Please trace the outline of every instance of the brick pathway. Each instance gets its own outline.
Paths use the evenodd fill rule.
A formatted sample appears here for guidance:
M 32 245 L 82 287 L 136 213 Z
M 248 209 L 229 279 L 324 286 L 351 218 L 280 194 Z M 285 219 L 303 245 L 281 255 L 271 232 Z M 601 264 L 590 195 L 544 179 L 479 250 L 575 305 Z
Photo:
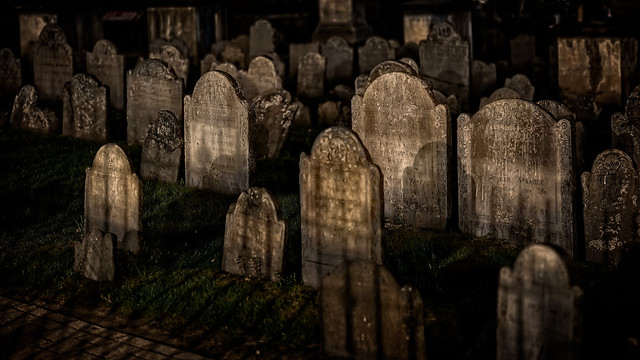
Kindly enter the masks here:
M 107 328 L 34 305 L 0 296 L 0 358 L 5 359 L 207 359 L 207 358 L 158 341 Z

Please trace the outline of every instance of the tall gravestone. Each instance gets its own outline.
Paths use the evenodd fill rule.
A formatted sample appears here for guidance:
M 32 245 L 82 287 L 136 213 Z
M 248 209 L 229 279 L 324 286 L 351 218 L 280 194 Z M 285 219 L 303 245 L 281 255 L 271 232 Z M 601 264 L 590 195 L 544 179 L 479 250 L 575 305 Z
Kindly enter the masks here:
M 63 95 L 63 114 L 62 131 L 63 135 L 85 140 L 99 142 L 103 143 L 107 142 L 109 126 L 107 119 L 107 105 L 108 101 L 107 88 L 100 85 L 98 81 L 92 76 L 87 74 L 76 74 L 71 81 L 65 83 Z
M 109 87 L 109 93 L 110 103 L 115 109 L 124 110 L 124 55 L 118 54 L 115 46 L 110 40 L 102 39 L 95 44 L 92 52 L 87 53 L 86 66 L 88 73 L 94 76 L 105 86 Z
M 310 52 L 316 53 L 320 53 L 320 44 L 317 42 L 310 42 L 308 43 L 293 43 L 289 45 L 289 66 L 288 77 L 291 81 L 297 79 L 298 68 L 299 60 L 306 54 Z
M 3 103 L 12 101 L 22 86 L 21 60 L 19 58 L 15 59 L 13 52 L 7 48 L 0 49 L 0 101 Z
M 9 121 L 12 127 L 14 128 L 37 133 L 53 135 L 59 133 L 60 129 L 60 122 L 53 111 L 47 108 L 41 108 L 38 104 L 38 95 L 36 89 L 31 85 L 25 85 L 16 96 L 12 109 Z
M 115 234 L 117 241 L 117 248 L 137 253 L 140 247 L 142 196 L 141 182 L 136 174 L 132 172 L 130 161 L 122 149 L 115 144 L 109 143 L 99 149 L 94 159 L 92 166 L 86 169 L 84 221 L 84 231 L 85 235 L 97 229 L 103 232 Z
M 327 355 L 363 359 L 406 359 L 425 360 L 425 344 L 423 304 L 418 290 L 408 285 L 400 287 L 390 272 L 380 265 L 370 262 L 355 260 L 345 262 L 329 275 L 322 279 L 322 284 L 319 295 L 319 308 L 324 351 Z
M 326 59 L 326 69 L 325 76 L 328 84 L 350 84 L 353 80 L 354 53 L 353 49 L 345 39 L 337 36 L 332 36 L 322 46 L 321 53 Z
M 441 230 L 445 229 L 451 214 L 451 188 L 450 183 L 451 145 L 450 114 L 447 106 L 437 104 L 435 97 L 429 86 L 418 77 L 410 73 L 412 69 L 406 64 L 406 72 L 392 71 L 393 67 L 386 72 L 372 71 L 372 75 L 378 74 L 366 88 L 364 95 L 355 95 L 352 100 L 352 126 L 371 155 L 372 161 L 380 167 L 384 180 L 384 209 L 385 217 L 400 220 L 410 224 L 428 227 Z
M 283 89 L 278 89 L 269 92 L 266 94 L 256 98 L 252 103 L 256 119 L 256 155 L 259 157 L 265 157 L 269 159 L 274 159 L 278 158 L 294 118 L 299 109 L 299 104 L 292 103 L 291 96 L 289 92 Z
M 611 118 L 612 142 L 614 148 L 620 149 L 631 156 L 635 164 L 640 164 L 640 86 L 637 86 L 629 96 L 626 103 L 624 114 L 617 112 Z
M 367 74 L 377 65 L 387 60 L 392 60 L 395 58 L 395 54 L 394 50 L 386 39 L 378 36 L 373 36 L 368 38 L 363 46 L 358 47 L 358 62 L 360 74 Z
M 500 270 L 497 310 L 497 360 L 557 359 L 578 359 L 582 320 L 581 309 L 583 292 L 575 283 L 569 268 L 570 264 L 563 255 L 553 248 L 542 244 L 535 244 L 526 248 L 518 255 L 513 268 L 505 267 Z
M 369 160 L 365 148 L 353 131 L 342 127 L 331 127 L 319 134 L 314 143 L 309 156 L 303 153 L 300 158 L 300 184 L 302 255 L 302 275 L 304 284 L 317 288 L 322 278 L 346 259 L 359 259 L 382 263 L 382 221 L 381 177 L 379 169 Z
M 178 176 L 183 155 L 184 142 L 183 137 L 183 124 L 171 111 L 163 110 L 158 113 L 156 120 L 150 124 L 143 144 L 141 158 L 141 178 L 145 180 L 157 180 L 168 183 L 177 183 Z
M 316 99 L 321 98 L 324 94 L 324 85 L 326 60 L 323 56 L 317 53 L 308 53 L 300 59 L 298 70 L 297 87 L 297 96 L 306 99 Z
M 209 189 L 228 194 L 237 194 L 249 187 L 251 175 L 255 167 L 254 146 L 255 137 L 254 130 L 255 125 L 254 114 L 250 109 L 250 104 L 244 97 L 236 81 L 226 73 L 218 71 L 211 71 L 204 74 L 197 82 L 192 95 L 186 95 L 184 101 L 185 119 L 185 178 L 187 186 Z
M 365 15 L 366 3 L 362 0 L 318 0 L 319 14 L 319 22 L 312 36 L 313 41 L 323 42 L 333 36 L 341 36 L 351 44 L 357 43 L 366 39 L 372 34 L 372 28 L 367 24 Z
M 156 39 L 163 38 L 168 40 L 179 39 L 186 45 L 187 52 L 182 52 L 182 55 L 190 59 L 192 64 L 197 64 L 199 52 L 198 51 L 198 43 L 200 39 L 198 32 L 201 23 L 198 14 L 197 8 L 193 6 L 184 6 L 182 7 L 151 7 L 147 8 L 148 43 L 150 43 Z
M 264 56 L 258 56 L 253 59 L 249 65 L 248 71 L 238 71 L 237 80 L 239 82 L 246 97 L 250 100 L 257 96 L 263 95 L 272 90 L 282 88 L 282 79 L 276 68 L 272 59 Z
M 61 103 L 63 90 L 64 85 L 66 81 L 70 81 L 73 75 L 73 52 L 71 48 L 67 43 L 63 30 L 57 25 L 53 24 L 45 26 L 39 36 L 34 48 L 33 56 L 34 74 L 34 84 L 39 93 L 40 100 L 46 103 L 55 104 Z
M 186 86 L 187 82 L 189 73 L 189 59 L 184 56 L 176 47 L 169 45 L 164 45 L 160 47 L 159 52 L 150 52 L 149 57 L 151 59 L 160 59 L 164 61 L 172 67 L 178 78 L 182 79 L 183 82 Z
M 279 281 L 283 267 L 283 256 L 286 243 L 286 222 L 281 219 L 279 207 L 274 196 L 264 188 L 252 187 L 241 193 L 236 203 L 231 204 L 226 216 L 222 267 L 224 271 L 252 278 L 262 278 L 274 281 Z
M 587 260 L 601 263 L 617 265 L 630 244 L 640 239 L 640 215 L 638 207 L 638 200 L 640 193 L 640 184 L 638 180 L 638 171 L 631 158 L 621 150 L 611 149 L 601 153 L 596 157 L 590 173 L 586 172 L 582 174 L 582 178 L 586 255 Z
M 573 165 L 571 122 L 565 119 L 559 121 L 539 105 L 520 99 L 497 100 L 486 105 L 470 118 L 466 113 L 458 117 L 458 140 L 459 222 L 461 231 L 477 236 L 491 236 L 527 244 L 533 242 L 554 244 L 562 248 L 574 257 L 576 253 L 574 201 L 576 183 Z
M 255 22 L 250 28 L 249 38 L 250 36 L 249 56 L 251 60 L 258 56 L 270 56 L 276 52 L 276 46 L 277 36 L 276 31 L 268 20 L 260 19 Z
M 110 233 L 104 233 L 98 229 L 94 229 L 84 236 L 83 241 L 75 244 L 74 265 L 74 271 L 85 277 L 95 281 L 113 281 L 115 273 L 115 251 L 117 247 L 116 238 Z
M 142 60 L 134 69 L 127 71 L 127 144 L 132 145 L 141 145 L 146 135 L 148 125 L 156 119 L 158 113 L 162 110 L 168 110 L 175 114 L 178 119 L 182 119 L 183 109 L 182 100 L 184 88 L 182 80 L 178 78 L 174 71 L 166 62 L 156 59 Z

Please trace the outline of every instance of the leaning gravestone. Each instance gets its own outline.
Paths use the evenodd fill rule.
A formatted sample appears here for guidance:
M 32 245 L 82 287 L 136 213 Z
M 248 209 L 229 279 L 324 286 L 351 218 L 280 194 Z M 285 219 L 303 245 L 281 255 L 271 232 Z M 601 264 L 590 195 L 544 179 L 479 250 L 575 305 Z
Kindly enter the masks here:
M 92 166 L 86 169 L 84 223 L 84 233 L 88 234 L 97 229 L 107 233 L 111 233 L 116 236 L 118 248 L 136 253 L 140 250 L 140 243 L 142 196 L 141 182 L 136 174 L 132 172 L 130 162 L 127 156 L 121 148 L 115 144 L 110 143 L 103 146 L 99 149 L 94 159 Z
M 104 233 L 98 229 L 94 229 L 84 236 L 83 241 L 75 244 L 74 265 L 74 271 L 80 273 L 80 275 L 95 281 L 113 281 L 115 272 L 115 262 L 116 238 L 110 233 Z
M 344 38 L 335 36 L 328 39 L 322 46 L 321 53 L 326 59 L 326 71 L 325 76 L 328 84 L 350 84 L 353 80 L 354 50 Z
M 527 76 L 523 74 L 517 74 L 512 77 L 505 80 L 504 87 L 512 89 L 518 93 L 522 99 L 533 101 L 535 91 L 535 87 L 531 83 Z
M 640 86 L 637 86 L 630 95 L 626 103 L 624 114 L 617 112 L 611 118 L 612 139 L 613 147 L 622 150 L 631 156 L 635 164 L 640 164 Z
M 358 48 L 358 62 L 360 74 L 369 73 L 375 66 L 384 61 L 389 60 L 393 60 L 395 56 L 394 50 L 386 39 L 378 36 L 372 36 L 366 40 L 365 45 Z
M 65 35 L 60 27 L 54 24 L 51 24 L 44 27 L 34 48 L 34 84 L 39 93 L 41 101 L 51 104 L 56 104 L 61 103 L 64 84 L 72 79 L 73 73 L 73 52 L 70 46 L 67 44 Z
M 638 207 L 638 200 L 640 193 L 640 184 L 638 180 L 638 172 L 631 158 L 621 150 L 611 149 L 600 153 L 594 161 L 591 173 L 585 172 L 582 176 L 586 254 L 586 259 L 590 261 L 614 265 L 618 264 L 624 252 L 631 243 L 639 240 L 640 220 L 640 213 Z
M 63 95 L 63 112 L 62 131 L 63 135 L 85 140 L 106 143 L 108 136 L 107 107 L 107 88 L 100 85 L 96 79 L 88 74 L 76 74 L 70 82 L 65 83 Z
M 363 359 L 404 359 L 425 360 L 425 342 L 423 308 L 422 300 L 418 290 L 408 285 L 400 287 L 390 272 L 382 266 L 369 262 L 356 260 L 345 262 L 329 275 L 323 278 L 319 295 L 320 319 L 324 351 L 327 355 Z
M 179 120 L 183 118 L 183 108 L 182 104 L 183 90 L 183 82 L 166 62 L 156 59 L 147 59 L 139 63 L 134 69 L 127 72 L 127 144 L 132 145 L 141 145 L 144 140 L 149 124 L 155 120 L 159 111 L 168 110 L 175 114 Z
M 288 75 L 289 79 L 293 80 L 297 79 L 298 68 L 299 60 L 306 54 L 310 52 L 319 53 L 320 45 L 318 42 L 311 42 L 309 43 L 293 43 L 289 45 L 289 70 Z
M 254 97 L 263 95 L 272 90 L 282 88 L 282 79 L 278 73 L 272 59 L 264 56 L 258 56 L 253 59 L 249 65 L 249 68 L 247 72 L 241 71 L 238 72 L 237 79 L 240 84 L 245 95 L 250 100 L 254 98 Z
M 42 108 L 38 106 L 38 98 L 36 89 L 31 85 L 25 85 L 16 96 L 10 117 L 10 125 L 14 128 L 32 132 L 52 135 L 59 133 L 60 127 L 60 122 L 53 111 L 46 108 Z
M 150 124 L 143 144 L 141 158 L 141 178 L 145 180 L 158 180 L 167 183 L 176 183 L 178 179 L 178 175 L 183 153 L 183 128 L 182 123 L 171 111 L 163 110 L 158 113 L 157 120 Z
M 283 89 L 277 89 L 257 98 L 251 103 L 255 113 L 257 129 L 256 134 L 256 155 L 259 157 L 265 157 L 269 159 L 274 159 L 278 158 L 282 147 L 288 134 L 292 122 L 299 108 L 299 104 L 292 104 L 290 93 Z
M 248 101 L 244 98 L 237 82 L 229 74 L 219 71 L 211 71 L 204 74 L 197 82 L 192 95 L 188 95 L 184 97 L 185 159 L 185 178 L 187 186 L 209 189 L 228 194 L 237 194 L 249 187 L 250 178 L 255 167 L 254 148 L 254 132 L 255 120 Z
M 274 196 L 264 188 L 252 187 L 241 193 L 236 203 L 231 204 L 226 216 L 222 267 L 224 271 L 252 278 L 262 278 L 277 282 L 283 269 L 283 256 L 285 248 L 286 230 L 286 222 L 281 219 L 279 207 Z
M 369 84 L 363 95 L 356 94 L 353 98 L 351 109 L 354 129 L 371 155 L 372 161 L 380 167 L 384 180 L 384 207 L 385 217 L 400 220 L 410 224 L 444 230 L 451 213 L 451 189 L 449 180 L 451 156 L 450 112 L 447 106 L 438 104 L 428 84 L 410 73 L 393 71 L 388 73 L 382 73 Z M 412 71 L 409 65 L 402 64 Z
M 0 49 L 0 101 L 5 102 L 5 100 L 10 101 L 14 98 L 19 91 L 22 85 L 21 60 L 15 58 L 13 52 L 7 48 Z
M 302 275 L 304 284 L 316 288 L 320 285 L 321 279 L 346 259 L 358 259 L 369 260 L 381 264 L 382 260 L 382 220 L 381 177 L 379 169 L 369 160 L 365 149 L 355 133 L 344 127 L 333 127 L 322 131 L 313 144 L 310 157 L 303 153 L 300 158 L 300 185 L 302 256 Z
M 508 99 L 493 102 L 482 107 L 472 118 L 463 113 L 458 119 L 459 222 L 461 231 L 477 236 L 491 236 L 527 244 L 535 242 L 555 244 L 575 257 L 575 230 L 574 197 L 576 184 L 573 169 L 572 143 L 573 139 L 570 120 L 558 120 L 539 105 L 520 99 Z
M 505 267 L 500 270 L 497 311 L 497 360 L 548 359 L 577 359 L 580 344 L 582 291 L 570 276 L 569 263 L 556 249 L 545 245 L 535 244 L 524 249 L 517 258 L 513 268 Z
M 326 59 L 321 55 L 317 53 L 308 53 L 300 59 L 298 70 L 297 87 L 297 97 L 305 99 L 316 99 L 321 98 L 324 94 L 324 84 Z
M 276 31 L 268 20 L 260 19 L 255 22 L 250 28 L 250 39 L 249 54 L 251 60 L 258 56 L 270 56 L 276 52 Z
M 152 52 L 148 55 L 150 59 L 159 59 L 163 60 L 168 64 L 169 64 L 176 74 L 183 82 L 186 86 L 189 72 L 189 59 L 184 56 L 176 47 L 169 45 L 163 45 L 158 52 Z
M 93 52 L 87 53 L 86 66 L 88 73 L 94 76 L 105 86 L 109 87 L 109 92 L 110 102 L 113 107 L 120 110 L 124 109 L 124 56 L 117 54 L 117 50 L 114 44 L 108 40 L 103 39 L 98 41 L 94 46 Z

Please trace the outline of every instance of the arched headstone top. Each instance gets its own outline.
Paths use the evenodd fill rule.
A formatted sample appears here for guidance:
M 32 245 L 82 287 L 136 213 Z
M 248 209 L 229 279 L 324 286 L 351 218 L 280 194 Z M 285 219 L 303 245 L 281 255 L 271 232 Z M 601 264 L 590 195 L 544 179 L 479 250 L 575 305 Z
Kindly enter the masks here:
M 504 126 L 511 126 L 519 128 L 534 127 L 540 126 L 551 127 L 555 125 L 556 121 L 552 115 L 537 104 L 521 99 L 504 99 L 492 102 L 481 108 L 477 113 L 473 115 L 472 119 L 486 123 L 488 125 L 495 123 Z
M 417 75 L 416 71 L 412 68 L 410 64 L 403 62 L 392 60 L 387 60 L 375 66 L 371 71 L 369 75 L 369 81 L 370 83 L 379 77 L 385 74 L 393 72 L 399 72 L 414 76 L 418 76 Z
M 133 75 L 154 77 L 163 78 L 167 80 L 177 80 L 178 78 L 175 72 L 171 66 L 166 62 L 160 59 L 145 59 L 136 66 L 133 71 Z
M 398 84 L 404 84 L 414 89 L 421 88 L 425 90 L 426 96 L 431 101 L 431 107 L 435 107 L 437 105 L 437 101 L 429 84 L 420 78 L 405 72 L 393 71 L 386 73 L 380 71 L 381 75 L 372 80 L 370 76 L 368 79 L 368 83 L 364 92 L 363 98 L 367 97 L 367 93 L 386 93 L 383 89 L 385 87 L 389 87 L 388 91 L 392 89 L 396 90 L 399 89 Z M 410 66 L 403 64 L 406 65 L 406 69 L 410 69 Z M 371 91 L 375 89 L 378 91 Z
M 626 173 L 630 173 L 634 171 L 634 165 L 631 157 L 621 150 L 615 149 L 609 149 L 599 154 L 594 161 L 592 168 L 592 176 Z
M 541 100 L 536 103 L 542 107 L 549 112 L 558 120 L 562 119 L 566 119 L 572 122 L 576 122 L 576 117 L 574 113 L 565 105 L 559 102 L 552 100 Z
M 252 215 L 262 217 L 275 222 L 280 220 L 280 210 L 273 194 L 266 189 L 261 187 L 251 187 L 241 193 L 236 203 L 235 211 L 239 211 L 245 215 Z
M 110 41 L 106 39 L 101 39 L 96 42 L 93 48 L 93 53 L 100 56 L 112 56 L 117 55 L 117 49 L 115 45 Z
M 626 103 L 625 108 L 625 114 L 628 118 L 633 120 L 640 119 L 640 85 L 638 85 L 632 92 L 629 96 Z
M 517 257 L 513 269 L 513 274 L 523 281 L 561 288 L 568 288 L 573 280 L 569 271 L 569 264 L 566 256 L 557 249 L 543 244 L 533 244 L 524 249 Z
M 237 96 L 242 100 L 246 102 L 246 98 L 240 86 L 236 80 L 230 74 L 225 71 L 219 70 L 212 70 L 202 75 L 196 84 L 192 96 L 196 100 L 196 94 L 204 93 L 206 87 L 210 84 L 226 84 L 234 89 Z
M 92 166 L 93 169 L 104 169 L 113 174 L 127 174 L 132 172 L 131 165 L 127 156 L 123 150 L 118 145 L 111 143 L 104 145 L 100 148 L 95 156 Z
M 366 150 L 357 136 L 354 132 L 344 127 L 336 126 L 327 129 L 320 133 L 314 142 L 311 152 L 311 159 L 315 161 L 320 161 L 328 163 L 334 163 L 365 166 L 369 166 L 370 162 Z
M 49 46 L 58 46 L 67 44 L 66 37 L 61 27 L 55 24 L 47 24 L 42 30 L 38 38 L 37 42 L 41 44 L 45 44 Z
M 350 48 L 350 46 L 348 42 L 343 37 L 339 36 L 332 36 L 324 43 L 323 47 L 332 48 Z

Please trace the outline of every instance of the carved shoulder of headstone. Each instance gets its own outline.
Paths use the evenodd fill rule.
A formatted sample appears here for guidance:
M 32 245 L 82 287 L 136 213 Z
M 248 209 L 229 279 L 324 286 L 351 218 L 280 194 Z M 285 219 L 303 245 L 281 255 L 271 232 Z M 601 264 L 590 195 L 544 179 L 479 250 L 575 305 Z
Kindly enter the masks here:
M 370 83 L 379 77 L 385 74 L 393 72 L 400 72 L 408 74 L 413 76 L 417 76 L 416 71 L 408 64 L 404 62 L 396 61 L 392 60 L 388 60 L 381 63 L 375 66 L 371 71 L 369 77 L 369 81 Z
M 47 24 L 42 30 L 38 38 L 37 42 L 40 44 L 45 44 L 52 47 L 65 45 L 67 42 L 66 37 L 61 27 L 55 24 Z
M 93 169 L 104 169 L 110 173 L 124 174 L 128 174 L 132 172 L 130 162 L 127 156 L 119 146 L 113 143 L 109 143 L 101 147 L 95 157 L 92 166 Z
M 432 24 L 431 30 L 428 36 L 428 41 L 451 42 L 456 42 L 461 40 L 460 36 L 455 30 L 455 29 L 451 23 L 446 21 L 440 21 Z
M 160 59 L 146 59 L 141 62 L 137 65 L 133 71 L 133 75 L 141 76 L 158 77 L 164 78 L 168 80 L 171 79 L 178 79 L 178 78 L 175 72 L 168 63 Z
M 317 161 L 343 163 L 362 166 L 369 166 L 369 161 L 365 150 L 357 136 L 354 132 L 342 127 L 337 126 L 326 129 L 316 138 L 311 151 L 311 158 Z
M 101 57 L 113 56 L 117 54 L 117 49 L 114 44 L 110 41 L 106 39 L 101 39 L 96 42 L 93 49 L 93 53 L 98 56 Z

